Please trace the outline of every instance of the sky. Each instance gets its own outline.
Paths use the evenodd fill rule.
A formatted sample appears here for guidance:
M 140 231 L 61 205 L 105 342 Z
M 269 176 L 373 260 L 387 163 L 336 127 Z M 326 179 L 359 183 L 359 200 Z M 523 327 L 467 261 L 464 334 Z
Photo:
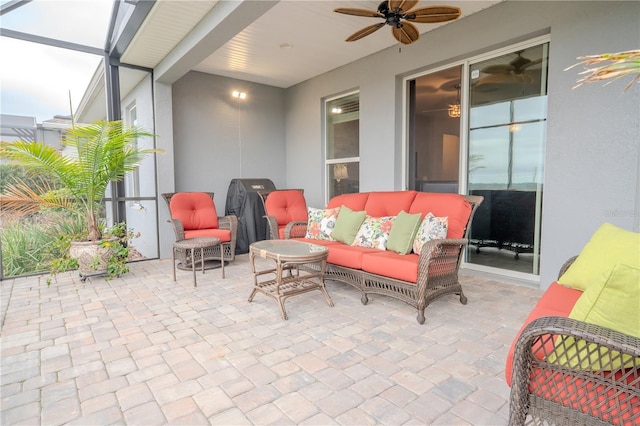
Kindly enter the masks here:
M 102 57 L 94 55 L 32 43 L 6 37 L 0 37 L 0 113 L 14 115 L 35 116 L 38 123 L 51 118 L 55 115 L 70 115 L 70 95 L 72 108 L 76 109 Z M 113 0 L 35 0 L 0 17 L 0 27 L 51 38 L 104 49 Z M 2 0 L 2 5 L 8 1 Z

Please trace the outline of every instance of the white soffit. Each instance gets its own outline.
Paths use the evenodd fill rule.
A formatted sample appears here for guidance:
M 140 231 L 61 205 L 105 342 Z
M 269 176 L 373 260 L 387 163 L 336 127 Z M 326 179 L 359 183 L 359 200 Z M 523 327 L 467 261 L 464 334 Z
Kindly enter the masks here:
M 207 15 L 219 0 L 178 1 L 172 0 L 158 0 L 136 34 L 128 48 L 121 58 L 121 62 L 151 68 L 159 64 L 198 23 Z
M 335 1 L 319 0 L 282 0 L 240 32 L 222 47 L 214 51 L 193 69 L 202 72 L 285 88 L 370 55 L 399 43 L 394 39 L 388 26 L 358 41 L 349 43 L 344 41 L 348 36 L 360 29 L 380 21 L 375 18 L 353 16 L 334 13 L 333 9 L 340 7 L 362 8 L 376 10 L 380 0 Z M 185 0 L 181 1 L 158 0 L 130 46 L 122 57 L 122 62 L 153 68 L 161 62 L 178 44 L 213 8 L 218 1 Z M 489 0 L 453 1 L 443 0 L 429 1 L 421 0 L 415 8 L 444 4 L 462 8 L 461 19 L 505 0 Z M 447 24 L 415 24 L 422 34 Z

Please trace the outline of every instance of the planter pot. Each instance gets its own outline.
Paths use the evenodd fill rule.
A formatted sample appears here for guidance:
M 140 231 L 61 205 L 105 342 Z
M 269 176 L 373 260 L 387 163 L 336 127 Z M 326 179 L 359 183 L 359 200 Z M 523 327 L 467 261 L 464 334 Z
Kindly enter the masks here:
M 89 275 L 94 275 L 107 273 L 107 266 L 110 258 L 114 255 L 111 248 L 102 246 L 103 241 L 115 241 L 119 240 L 115 237 L 107 240 L 95 241 L 72 241 L 69 251 L 70 256 L 78 261 L 79 269 L 79 273 L 83 278 Z

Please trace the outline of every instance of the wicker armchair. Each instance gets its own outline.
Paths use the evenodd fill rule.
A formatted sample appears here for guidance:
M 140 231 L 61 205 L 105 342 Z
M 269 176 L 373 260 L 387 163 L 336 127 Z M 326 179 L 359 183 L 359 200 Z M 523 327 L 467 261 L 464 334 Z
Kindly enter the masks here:
M 285 190 L 265 191 L 258 192 L 264 204 L 265 211 L 269 229 L 269 239 L 278 239 L 303 238 L 306 232 L 308 213 L 303 191 L 302 189 L 289 189 Z
M 235 257 L 238 221 L 236 216 L 217 216 L 212 192 L 183 192 L 179 193 L 165 193 L 161 195 L 166 202 L 172 217 L 171 221 L 175 233 L 176 241 L 199 237 L 215 237 L 221 239 L 221 244 L 204 251 L 204 260 L 233 261 Z M 186 250 L 177 250 L 176 255 L 182 268 L 191 268 L 191 262 Z M 176 204 L 179 199 L 183 203 L 182 207 Z
M 509 425 L 538 424 L 574 425 L 578 424 L 591 425 L 615 424 L 620 425 L 640 425 L 640 339 L 599 326 L 563 317 L 548 316 L 534 320 L 524 329 L 516 343 L 513 361 L 513 371 L 511 388 Z M 564 342 L 563 351 L 568 351 L 570 347 L 581 348 L 571 360 L 572 365 L 582 365 L 582 369 L 573 368 L 569 365 L 553 362 L 558 341 Z M 591 364 L 596 352 L 600 359 L 618 360 L 617 366 L 612 362 L 604 366 Z M 561 275 L 573 259 L 562 267 Z

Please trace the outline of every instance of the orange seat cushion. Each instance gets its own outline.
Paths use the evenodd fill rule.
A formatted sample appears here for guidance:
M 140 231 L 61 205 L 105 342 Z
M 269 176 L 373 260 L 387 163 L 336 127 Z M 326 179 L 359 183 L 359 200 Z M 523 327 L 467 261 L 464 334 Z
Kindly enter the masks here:
M 193 230 L 185 231 L 185 238 L 187 239 L 191 238 L 208 237 L 212 237 L 219 238 L 222 243 L 229 242 L 231 241 L 231 231 L 226 229 L 205 229 Z
M 362 261 L 362 269 L 367 272 L 389 277 L 409 282 L 416 283 L 418 275 L 418 254 L 413 254 L 401 255 L 392 251 L 386 251 L 370 254 L 364 254 Z
M 283 226 L 294 221 L 306 221 L 308 213 L 305 199 L 301 191 L 295 190 L 280 190 L 269 193 L 265 201 L 265 209 L 267 214 L 275 217 L 278 225 Z
M 184 192 L 175 194 L 171 197 L 170 204 L 170 208 L 172 219 L 179 219 L 182 223 L 185 231 L 191 230 L 219 228 L 218 217 L 215 206 L 211 197 L 207 194 L 203 192 Z
M 613 379 L 617 382 L 627 383 L 630 390 L 635 388 L 637 390 L 628 392 L 613 389 L 588 378 L 576 377 L 570 373 L 545 370 L 534 369 L 529 387 L 529 392 L 540 397 L 577 410 L 603 420 L 612 424 L 627 425 L 640 425 L 640 398 L 638 398 L 638 390 L 640 386 L 640 372 L 631 370 L 616 372 Z M 604 372 L 602 376 L 611 375 L 611 372 Z
M 337 241 L 335 245 L 326 245 L 329 249 L 329 255 L 327 261 L 329 263 L 345 267 L 356 269 L 362 269 L 362 262 L 363 256 L 367 253 L 381 253 L 378 249 L 353 246 L 348 246 Z
M 453 239 L 463 238 L 467 223 L 472 210 L 471 204 L 461 196 L 457 194 L 443 193 L 426 193 L 418 192 L 408 212 L 412 214 L 421 213 L 423 217 L 430 212 L 437 217 L 448 217 L 448 227 L 447 238 L 455 238 Z
M 524 322 L 517 334 L 512 343 L 506 360 L 505 373 L 507 384 L 511 386 L 513 358 L 516 343 L 525 327 L 535 319 L 547 316 L 555 316 L 568 317 L 570 312 L 580 296 L 582 295 L 582 291 L 577 290 L 566 287 L 554 281 L 545 292 Z M 553 346 L 551 343 L 549 348 L 547 348 L 547 353 L 552 352 Z

